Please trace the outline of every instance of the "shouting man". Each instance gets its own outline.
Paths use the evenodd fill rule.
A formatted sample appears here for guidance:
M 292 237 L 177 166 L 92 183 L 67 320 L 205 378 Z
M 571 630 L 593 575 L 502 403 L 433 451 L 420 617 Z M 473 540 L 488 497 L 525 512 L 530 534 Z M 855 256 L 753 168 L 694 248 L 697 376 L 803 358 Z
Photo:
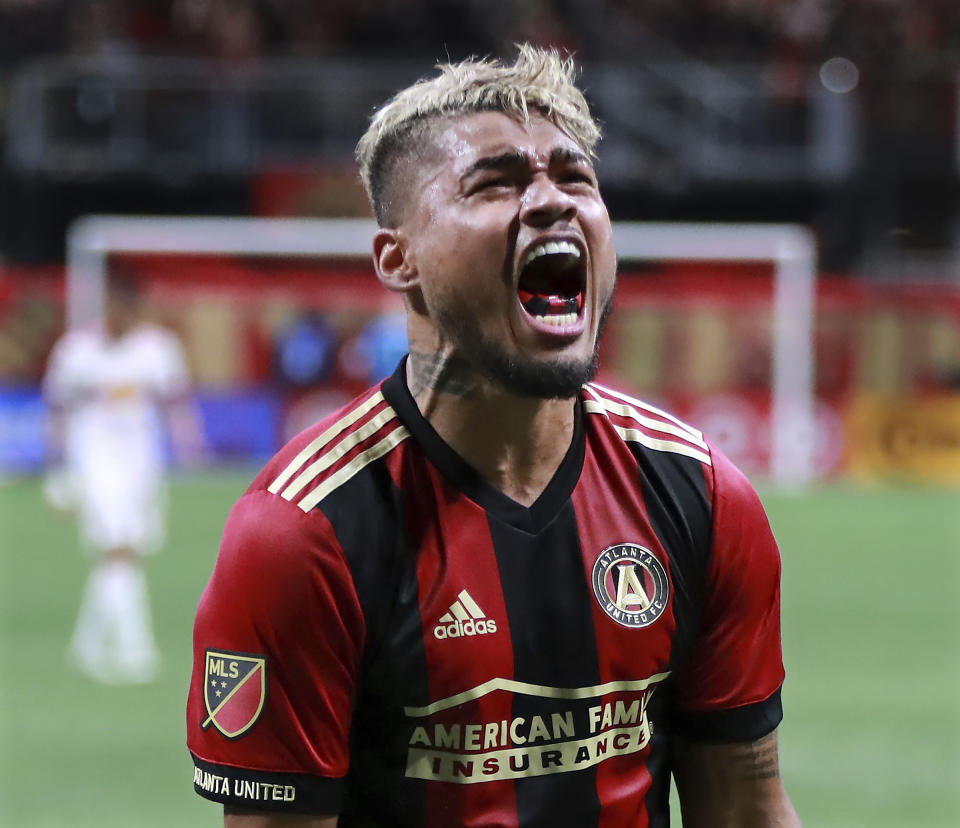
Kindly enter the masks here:
M 777 736 L 783 675 L 779 621 L 779 554 L 761 505 L 749 483 L 701 433 L 648 404 L 593 383 L 600 334 L 613 298 L 617 260 L 611 226 L 591 160 L 600 134 L 573 79 L 573 65 L 553 53 L 522 46 L 515 64 L 478 60 L 440 67 L 439 75 L 400 92 L 376 114 L 356 153 L 380 228 L 373 238 L 373 262 L 381 284 L 405 298 L 410 351 L 392 376 L 284 447 L 255 480 L 229 517 L 217 565 L 198 609 L 188 723 L 196 792 L 224 804 L 228 826 L 667 826 L 671 773 L 675 776 L 686 828 L 800 825 L 778 777 Z

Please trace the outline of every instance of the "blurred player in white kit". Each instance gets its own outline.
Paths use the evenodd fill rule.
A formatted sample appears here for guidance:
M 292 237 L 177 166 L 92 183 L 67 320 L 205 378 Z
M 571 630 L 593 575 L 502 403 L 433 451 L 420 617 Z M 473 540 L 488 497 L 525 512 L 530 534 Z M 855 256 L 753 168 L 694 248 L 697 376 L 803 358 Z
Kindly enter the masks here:
M 50 443 L 46 498 L 56 510 L 75 510 L 84 546 L 96 557 L 85 588 L 69 651 L 71 663 L 93 679 L 111 683 L 138 683 L 153 680 L 158 667 L 158 653 L 153 634 L 142 557 L 157 550 L 163 542 L 166 499 L 164 486 L 166 425 L 179 461 L 198 460 L 203 444 L 198 418 L 189 396 L 190 387 L 186 359 L 174 333 L 143 320 L 136 285 L 127 279 L 111 281 L 103 327 L 67 331 L 53 347 L 44 380 L 44 392 L 50 411 Z

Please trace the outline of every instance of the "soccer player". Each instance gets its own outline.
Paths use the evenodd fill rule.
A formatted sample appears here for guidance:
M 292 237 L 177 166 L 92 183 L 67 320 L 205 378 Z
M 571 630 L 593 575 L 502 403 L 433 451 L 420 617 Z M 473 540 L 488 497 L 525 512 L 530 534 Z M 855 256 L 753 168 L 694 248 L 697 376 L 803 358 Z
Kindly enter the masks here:
M 142 683 L 152 680 L 158 667 L 158 655 L 152 630 L 142 556 L 155 550 L 162 544 L 164 527 L 163 448 L 165 414 L 180 457 L 194 459 L 203 446 L 198 419 L 189 399 L 189 379 L 183 350 L 173 332 L 143 321 L 136 285 L 126 277 L 111 280 L 103 329 L 92 327 L 68 331 L 51 350 L 43 388 L 49 409 L 49 467 L 45 490 L 49 504 L 58 510 L 76 510 L 83 544 L 95 557 L 84 591 L 68 654 L 73 665 L 93 679 L 109 683 Z
M 779 554 L 759 500 L 748 482 L 699 431 L 638 400 L 592 382 L 600 333 L 614 293 L 616 262 L 611 226 L 591 161 L 599 132 L 572 77 L 573 66 L 552 53 L 523 46 L 514 65 L 468 60 L 400 92 L 375 115 L 357 155 L 379 225 L 371 247 L 381 284 L 405 297 L 410 353 L 391 377 L 290 442 L 258 476 L 230 514 L 216 566 L 197 611 L 187 725 L 197 793 L 224 804 L 227 826 L 666 826 L 671 772 L 675 776 L 686 828 L 799 825 L 779 777 L 777 739 L 783 675 L 779 622 Z

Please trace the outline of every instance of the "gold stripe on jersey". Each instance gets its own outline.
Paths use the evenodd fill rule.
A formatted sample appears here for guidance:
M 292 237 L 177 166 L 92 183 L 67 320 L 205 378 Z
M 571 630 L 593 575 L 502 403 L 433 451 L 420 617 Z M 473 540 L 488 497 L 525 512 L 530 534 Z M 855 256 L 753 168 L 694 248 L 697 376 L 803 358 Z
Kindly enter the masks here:
M 276 495 L 309 458 L 329 443 L 344 430 L 358 420 L 384 400 L 382 393 L 378 391 L 356 408 L 346 414 L 304 448 L 269 486 L 267 490 Z
M 706 441 L 677 426 L 670 423 L 665 423 L 645 416 L 632 407 L 625 404 L 614 402 L 600 397 L 596 401 L 589 400 L 585 401 L 585 406 L 588 413 L 600 413 L 609 412 L 635 421 L 648 428 L 678 437 L 696 445 L 705 450 L 709 450 Z
M 624 440 L 638 443 L 652 450 L 674 453 L 693 458 L 709 466 L 713 466 L 707 445 L 701 433 L 687 427 L 674 418 L 670 418 L 680 424 L 679 428 L 668 423 L 662 423 L 644 416 L 630 406 L 612 402 L 602 397 L 590 386 L 584 386 L 594 399 L 584 401 L 585 412 L 606 416 L 610 413 L 629 418 L 651 429 L 676 436 L 687 442 L 654 437 L 639 429 L 623 427 L 611 422 L 615 430 Z M 687 443 L 694 443 L 697 447 L 692 446 Z
M 304 512 L 308 512 L 328 495 L 341 485 L 346 482 L 368 465 L 386 454 L 410 435 L 408 430 L 403 425 L 398 425 L 395 429 L 368 449 L 362 452 L 324 481 L 320 486 L 309 492 L 297 503 Z
M 576 688 L 562 688 L 535 684 L 497 677 L 470 689 L 422 707 L 405 707 L 405 712 L 408 717 L 423 717 L 471 701 L 500 690 L 543 698 L 570 700 L 592 698 L 615 692 L 639 692 L 664 680 L 671 674 L 667 670 L 644 679 L 613 681 L 598 685 Z
M 614 424 L 613 427 L 624 440 L 635 442 L 656 451 L 676 453 L 696 459 L 706 465 L 713 465 L 709 454 L 686 444 L 673 441 L 654 438 L 637 429 L 620 427 Z
M 387 407 L 366 423 L 340 440 L 306 468 L 284 490 L 281 496 L 287 500 L 291 500 L 324 471 L 341 459 L 354 448 L 378 431 L 397 416 L 393 408 Z
M 671 414 L 636 398 L 631 397 L 613 389 L 594 383 L 590 383 L 583 387 L 596 399 L 601 399 L 604 395 L 612 397 L 635 409 L 641 409 L 669 420 L 681 429 L 685 434 L 702 441 L 703 433 L 682 421 Z

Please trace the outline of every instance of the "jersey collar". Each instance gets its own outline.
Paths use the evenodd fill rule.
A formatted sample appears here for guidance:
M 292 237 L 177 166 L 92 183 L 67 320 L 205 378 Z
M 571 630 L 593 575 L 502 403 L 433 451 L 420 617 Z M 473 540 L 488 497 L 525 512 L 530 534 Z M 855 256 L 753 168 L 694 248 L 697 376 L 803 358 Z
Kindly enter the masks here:
M 446 443 L 421 413 L 406 384 L 406 356 L 394 373 L 382 383 L 383 395 L 396 412 L 428 459 L 454 487 L 483 508 L 492 516 L 523 531 L 534 533 L 548 525 L 568 501 L 579 479 L 583 464 L 585 448 L 582 402 L 578 399 L 575 409 L 575 424 L 572 442 L 553 478 L 535 502 L 529 508 L 518 503 L 490 484 Z

